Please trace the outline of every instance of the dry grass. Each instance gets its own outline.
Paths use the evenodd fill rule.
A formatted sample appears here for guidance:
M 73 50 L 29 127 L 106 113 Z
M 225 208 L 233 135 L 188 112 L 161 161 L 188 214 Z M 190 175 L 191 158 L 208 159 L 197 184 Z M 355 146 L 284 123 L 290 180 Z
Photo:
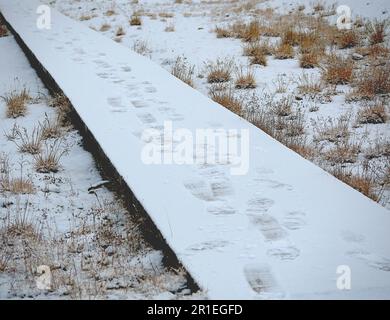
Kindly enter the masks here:
M 367 148 L 366 149 L 364 153 L 364 157 L 368 160 L 376 159 L 382 157 L 390 158 L 390 141 L 387 141 L 382 138 L 378 138 L 374 141 L 370 143 L 369 147 Z
M 354 47 L 358 45 L 360 41 L 358 34 L 353 30 L 348 30 L 346 31 L 341 31 L 341 32 L 338 38 L 337 37 L 338 47 L 341 49 L 345 49 Z
M 20 177 L 11 177 L 10 173 L 11 169 L 10 168 L 9 157 L 4 155 L 0 155 L 0 192 L 9 192 L 15 194 L 31 194 L 35 192 L 35 188 L 31 179 L 24 176 L 23 169 L 23 163 L 20 163 Z
M 330 118 L 326 120 L 319 121 L 314 124 L 315 133 L 313 137 L 314 141 L 321 141 L 338 142 L 349 138 L 350 134 L 349 123 L 350 125 L 350 117 L 347 115 L 345 115 L 340 117 L 335 120 Z
M 26 105 L 31 99 L 31 98 L 27 90 L 25 88 L 20 91 L 14 91 L 1 98 L 5 101 L 7 109 L 6 114 L 8 118 L 16 118 L 22 116 L 24 116 L 26 112 Z
M 356 163 L 358 155 L 360 151 L 360 147 L 358 144 L 350 142 L 349 139 L 343 139 L 340 143 L 336 143 L 336 145 L 329 150 L 325 152 L 324 157 L 331 165 L 351 163 Z
M 274 102 L 272 106 L 272 110 L 276 116 L 277 115 L 279 117 L 286 117 L 291 115 L 292 113 L 292 98 L 289 96 L 285 97 L 283 97 L 280 99 Z
M 66 127 L 64 126 L 69 126 L 69 116 L 72 110 L 71 104 L 67 97 L 61 94 L 57 94 L 48 101 L 49 106 L 50 106 L 57 109 L 57 117 L 56 122 L 58 122 L 58 125 L 61 126 Z
M 62 126 L 63 122 L 61 120 L 62 116 L 56 115 L 58 116 L 54 119 L 50 119 L 47 115 L 45 115 L 45 119 L 42 124 L 41 122 L 39 125 L 41 130 L 41 136 L 43 140 L 44 140 L 62 137 L 64 130 Z
M 254 20 L 248 23 L 241 22 L 237 22 L 229 26 L 225 27 L 219 27 L 217 26 L 214 30 L 218 38 L 226 38 L 233 37 L 241 39 L 246 42 L 251 42 L 256 41 L 260 38 L 261 34 L 261 27 L 258 21 Z
M 14 194 L 32 194 L 36 191 L 35 190 L 34 186 L 31 180 L 21 177 L 23 178 L 12 178 L 5 184 L 3 180 L 0 185 L 3 191 L 7 191 Z
M 216 34 L 218 39 L 219 38 L 229 38 L 234 36 L 231 30 L 226 28 L 220 27 L 216 27 L 214 31 Z
M 271 55 L 272 54 L 274 49 L 273 48 L 269 43 L 269 41 L 258 41 L 254 42 L 250 42 L 245 44 L 243 48 L 243 54 L 250 57 L 250 63 L 252 64 L 256 64 L 266 66 L 267 64 L 267 55 Z
M 378 196 L 375 192 L 375 184 L 372 178 L 367 173 L 359 174 L 355 174 L 342 169 L 336 168 L 332 173 L 335 177 L 357 190 L 366 196 L 370 198 L 375 201 L 378 201 Z
M 284 31 L 282 35 L 282 44 L 286 44 L 291 46 L 295 46 L 299 45 L 301 37 L 299 33 L 295 32 L 292 27 L 287 27 Z
M 238 89 L 252 89 L 257 87 L 255 77 L 253 70 L 249 69 L 245 72 L 244 72 L 242 68 L 237 72 L 237 74 L 235 82 L 235 88 Z
M 384 103 L 380 101 L 379 101 L 372 105 L 368 105 L 364 106 L 361 110 L 360 109 L 357 115 L 357 119 L 358 123 L 363 124 L 377 124 L 384 123 L 388 120 L 388 116 L 386 108 Z
M 321 93 L 324 87 L 324 86 L 323 82 L 314 75 L 308 75 L 307 73 L 303 73 L 298 79 L 298 92 L 301 94 L 314 96 Z
M 257 41 L 253 42 L 245 43 L 243 47 L 243 55 L 246 56 L 253 56 L 259 53 L 266 55 L 272 55 L 274 50 L 273 46 L 270 44 L 268 40 L 264 40 L 262 41 Z
M 119 37 L 124 36 L 126 33 L 124 29 L 122 28 L 124 27 L 119 27 L 116 32 L 116 36 Z
M 0 249 L 0 272 L 3 273 L 7 271 L 12 255 L 12 254 L 8 252 L 4 247 L 3 245 Z M 5 238 L 0 240 L 4 240 L 5 242 Z
M 366 28 L 369 35 L 369 38 L 370 44 L 374 45 L 377 44 L 385 42 L 386 32 L 389 24 L 388 20 L 381 21 L 375 20 L 375 21 L 366 25 Z
M 184 57 L 177 57 L 177 58 L 171 70 L 172 75 L 173 75 L 185 83 L 192 87 L 194 87 L 194 83 L 193 79 L 194 71 L 195 66 L 190 66 Z
M 109 16 L 108 17 L 115 15 L 116 13 L 114 9 L 110 9 L 105 12 L 105 16 Z
M 149 45 L 149 43 L 145 40 L 135 40 L 133 44 L 132 49 L 139 54 L 147 57 L 151 57 L 152 51 L 152 50 Z
M 5 37 L 8 35 L 8 32 L 5 26 L 0 23 L 0 38 Z
M 168 23 L 165 28 L 164 31 L 167 32 L 175 32 L 175 25 L 171 22 L 172 23 Z
M 92 19 L 92 16 L 90 15 L 84 15 L 84 14 L 80 16 L 79 21 L 88 21 Z
M 238 98 L 234 96 L 234 91 L 230 88 L 222 87 L 219 85 L 215 85 L 211 87 L 210 92 L 210 96 L 213 100 L 226 108 L 231 111 L 239 115 L 243 114 L 242 113 L 243 107 L 242 103 Z
M 370 99 L 376 95 L 385 94 L 390 93 L 390 63 L 385 65 L 373 66 L 371 65 L 367 67 L 361 72 L 357 78 L 356 83 L 355 95 L 364 98 Z
M 45 148 L 39 153 L 34 156 L 35 164 L 35 168 L 37 172 L 42 173 L 58 172 L 60 167 L 60 158 L 67 153 L 67 149 L 63 145 L 62 139 L 56 139 L 49 143 L 45 143 Z
M 267 57 L 262 51 L 258 51 L 250 57 L 250 64 L 254 64 L 258 65 L 267 66 Z
M 105 23 L 100 27 L 99 31 L 101 32 L 105 32 L 111 29 L 111 25 L 106 23 Z
M 390 51 L 390 49 L 384 46 L 380 45 L 373 45 L 369 47 L 368 47 L 366 52 L 367 53 L 362 55 L 367 55 L 374 60 L 380 58 L 389 59 Z
M 344 58 L 335 54 L 333 54 L 328 56 L 323 65 L 321 66 L 322 78 L 328 83 L 336 85 L 341 84 L 347 84 L 351 82 L 353 78 L 353 72 L 354 64 L 351 59 Z
M 261 35 L 261 29 L 260 25 L 257 21 L 253 21 L 246 25 L 245 27 L 243 31 L 242 29 L 241 38 L 245 41 L 250 42 L 255 41 L 259 39 Z
M 300 109 L 293 110 L 291 104 L 292 99 L 288 98 L 276 101 L 272 95 L 265 93 L 260 97 L 255 93 L 253 93 L 245 107 L 243 115 L 247 120 L 268 134 L 288 147 L 307 155 L 311 154 L 310 148 L 306 146 L 305 131 L 305 122 L 304 115 Z
M 309 32 L 301 33 L 298 38 L 299 44 L 300 53 L 303 54 L 312 53 L 316 52 L 318 55 L 323 54 L 325 50 L 325 46 L 324 41 L 318 31 L 312 31 L 314 32 Z
M 173 18 L 174 17 L 174 13 L 168 12 L 161 12 L 157 15 L 161 18 L 165 18 L 165 19 L 169 18 Z
M 142 21 L 140 15 L 136 13 L 134 13 L 131 17 L 129 21 L 129 24 L 132 26 L 140 26 L 142 25 Z
M 277 59 L 281 59 L 282 60 L 286 59 L 290 59 L 294 58 L 294 50 L 293 46 L 289 44 L 281 43 L 276 48 L 274 53 L 274 57 Z
M 309 52 L 309 53 L 305 53 L 300 55 L 299 59 L 300 67 L 303 68 L 307 69 L 314 68 L 319 66 L 320 58 L 317 52 Z
M 220 83 L 229 81 L 231 78 L 231 74 L 233 70 L 234 64 L 233 60 L 228 60 L 218 59 L 214 62 L 208 63 L 206 65 L 207 79 L 208 83 Z
M 15 143 L 18 148 L 19 152 L 28 153 L 34 155 L 40 152 L 42 144 L 42 131 L 40 125 L 34 127 L 31 133 L 28 132 L 26 128 L 20 128 L 15 124 L 13 128 L 11 133 L 6 136 L 11 141 Z

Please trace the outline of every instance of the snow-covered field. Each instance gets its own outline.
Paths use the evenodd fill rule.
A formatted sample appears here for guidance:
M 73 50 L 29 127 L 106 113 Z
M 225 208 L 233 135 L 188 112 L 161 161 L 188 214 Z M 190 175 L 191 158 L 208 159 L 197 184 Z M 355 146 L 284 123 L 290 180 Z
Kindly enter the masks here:
M 204 97 L 211 89 L 213 93 L 230 89 L 213 88 L 207 78 L 207 65 L 219 58 L 226 62 L 230 56 L 235 64 L 247 69 L 248 57 L 242 56 L 243 41 L 234 37 L 216 38 L 215 26 L 226 28 L 237 20 L 247 21 L 259 14 L 263 20 L 276 12 L 268 10 L 255 11 L 257 7 L 278 6 L 281 2 L 225 1 L 200 2 L 148 1 L 46 1 L 64 13 L 122 44 L 117 44 L 53 11 L 53 28 L 49 31 L 34 30 L 36 0 L 12 3 L 1 0 L 0 7 L 30 48 L 60 85 L 126 182 L 130 186 L 183 264 L 206 293 L 213 298 L 390 298 L 390 284 L 389 211 L 338 181 L 240 118 Z M 365 167 L 374 167 L 376 176 L 375 186 L 361 190 L 384 205 L 388 205 L 388 181 L 384 180 L 388 169 L 388 153 L 389 123 L 361 124 L 357 118 L 364 103 L 360 100 L 345 101 L 353 88 L 349 85 L 325 86 L 313 95 L 300 91 L 303 85 L 312 86 L 311 79 L 319 79 L 320 68 L 306 70 L 304 75 L 296 58 L 279 60 L 270 55 L 267 66 L 252 66 L 257 86 L 253 89 L 236 89 L 234 79 L 228 81 L 234 96 L 246 105 L 237 113 L 248 119 L 268 104 L 272 109 L 279 105 L 276 101 L 289 101 L 291 110 L 278 118 L 297 125 L 299 118 L 303 121 L 303 131 L 295 136 L 300 153 L 333 173 L 338 169 L 349 170 L 364 182 Z M 142 134 L 147 129 L 162 130 L 165 120 L 171 120 L 176 127 L 248 130 L 250 137 L 250 157 L 248 174 L 241 176 L 230 176 L 230 164 L 196 165 L 147 166 L 139 159 L 143 145 Z M 343 137 L 336 131 L 335 140 L 327 138 L 333 123 L 340 123 L 350 143 L 358 145 L 358 151 L 337 163 L 329 163 L 330 151 L 338 148 Z M 202 95 L 185 85 L 151 62 L 150 58 L 170 71 L 179 55 L 188 66 L 195 65 L 192 79 L 193 85 Z M 353 290 L 340 290 L 336 286 L 339 268 L 345 266 L 352 270 Z M 379 6 L 366 11 L 362 5 L 356 14 L 384 16 L 386 10 Z M 140 27 L 128 24 L 136 10 L 142 21 Z M 375 142 L 380 146 L 373 157 L 367 157 L 369 146 Z M 365 67 L 367 56 L 358 55 L 357 69 Z M 353 49 L 336 49 L 337 53 L 352 57 Z M 81 190 L 101 179 L 96 173 Z M 163 284 L 180 285 L 176 277 L 173 281 L 162 279 Z M 387 96 L 383 94 L 374 98 L 382 99 L 388 113 Z M 72 158 L 72 151 L 60 160 L 65 163 Z M 8 130 L 13 127 L 12 120 L 4 120 Z M 6 141 L 8 147 L 16 153 L 14 143 Z M 279 42 L 278 37 L 268 37 L 270 42 Z M 180 277 L 161 270 L 164 276 Z M 292 148 L 291 141 L 278 137 Z M 379 56 L 376 61 L 381 67 L 383 57 Z M 86 191 L 84 196 L 99 201 Z M 129 47 L 148 58 L 134 54 Z M 88 179 L 76 173 L 78 180 Z M 159 256 L 155 251 L 150 251 L 152 256 Z M 79 208 L 81 216 L 86 211 Z
M 267 66 L 249 65 L 250 57 L 243 56 L 244 43 L 240 39 L 228 38 L 217 39 L 214 29 L 238 22 L 257 20 L 263 22 L 276 21 L 283 15 L 285 23 L 298 23 L 299 17 L 293 16 L 303 4 L 305 13 L 310 16 L 315 5 L 322 5 L 324 10 L 316 13 L 326 12 L 326 19 L 335 25 L 337 3 L 333 1 L 284 1 L 280 0 L 264 1 L 183 1 L 179 3 L 169 0 L 138 1 L 132 2 L 119 0 L 113 1 L 87 0 L 75 1 L 71 0 L 45 1 L 65 14 L 116 41 L 146 56 L 170 71 L 175 65 L 176 59 L 180 57 L 189 70 L 193 66 L 193 87 L 206 95 L 212 96 L 213 86 L 208 83 L 206 65 L 219 60 L 233 60 L 235 70 L 250 70 L 254 75 L 257 85 L 255 89 L 235 89 L 234 80 L 240 71 L 232 71 L 232 79 L 226 85 L 241 102 L 243 109 L 267 109 L 271 105 L 287 103 L 290 117 L 300 117 L 294 125 L 299 126 L 300 134 L 292 139 L 281 134 L 278 139 L 299 153 L 377 201 L 386 207 L 390 207 L 389 178 L 389 145 L 390 125 L 388 121 L 373 124 L 360 120 L 359 113 L 374 101 L 345 101 L 352 89 L 348 84 L 335 86 L 322 83 L 320 68 L 308 69 L 300 69 L 297 52 L 294 59 L 279 60 L 271 56 L 267 58 Z M 382 0 L 368 2 L 363 1 L 345 1 L 341 4 L 350 6 L 353 22 L 362 19 L 387 19 L 390 15 L 388 1 Z M 138 12 L 143 25 L 133 26 L 128 23 L 132 15 Z M 336 53 L 349 57 L 357 50 L 357 46 L 353 48 L 340 50 L 335 49 Z M 370 61 L 366 58 L 360 61 L 355 61 L 357 71 L 362 68 Z M 278 42 L 280 37 L 261 36 L 261 41 Z M 304 88 L 318 86 L 314 92 L 306 93 Z M 389 113 L 388 100 L 385 96 L 385 112 Z M 282 116 L 273 121 L 282 122 L 287 118 Z M 329 137 L 329 135 L 344 136 L 349 138 Z M 277 136 L 279 132 L 273 132 L 272 136 Z M 251 119 L 252 113 L 246 116 Z
M 162 253 L 151 248 L 143 240 L 136 221 L 132 218 L 115 195 L 103 186 L 90 193 L 89 188 L 99 184 L 102 180 L 91 155 L 83 149 L 81 136 L 71 126 L 58 123 L 58 107 L 49 95 L 12 36 L 0 38 L 0 96 L 4 97 L 25 87 L 31 97 L 25 115 L 15 119 L 6 117 L 6 103 L 0 98 L 0 237 L 1 241 L 0 256 L 0 299 L 168 299 L 188 297 L 184 270 L 168 271 L 161 263 Z M 60 160 L 59 172 L 36 173 L 34 154 L 20 151 L 19 147 L 24 145 L 18 132 L 24 133 L 24 129 L 31 140 L 33 132 L 47 127 L 50 121 L 51 137 L 41 142 L 41 150 L 56 143 L 60 143 L 60 152 L 67 151 Z M 36 282 L 40 275 L 36 268 L 46 264 L 51 270 L 54 284 L 50 290 L 38 290 Z

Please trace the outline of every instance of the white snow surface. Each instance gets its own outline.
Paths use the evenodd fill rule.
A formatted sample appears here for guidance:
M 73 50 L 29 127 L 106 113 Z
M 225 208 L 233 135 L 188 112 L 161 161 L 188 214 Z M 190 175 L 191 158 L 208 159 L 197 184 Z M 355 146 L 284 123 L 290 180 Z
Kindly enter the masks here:
M 390 298 L 390 251 L 389 242 L 390 212 L 299 156 L 258 129 L 178 80 L 156 64 L 53 10 L 51 30 L 39 30 L 36 26 L 38 0 L 0 0 L 0 11 L 64 91 L 113 164 L 140 201 L 182 263 L 211 299 L 313 298 Z M 147 128 L 159 128 L 167 120 L 172 120 L 175 129 L 186 128 L 193 131 L 197 128 L 248 129 L 250 136 L 250 169 L 245 176 L 232 176 L 228 165 L 146 165 L 141 160 L 141 153 L 144 143 L 139 136 Z M 351 268 L 352 290 L 337 290 L 337 267 L 345 264 Z

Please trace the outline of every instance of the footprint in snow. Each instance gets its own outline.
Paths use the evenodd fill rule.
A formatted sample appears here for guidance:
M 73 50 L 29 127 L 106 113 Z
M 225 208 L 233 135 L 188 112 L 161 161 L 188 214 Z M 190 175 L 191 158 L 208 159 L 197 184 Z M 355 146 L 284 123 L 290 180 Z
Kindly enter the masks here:
M 351 231 L 345 230 L 341 232 L 341 236 L 344 241 L 349 242 L 356 243 L 360 243 L 364 242 L 365 238 L 363 235 Z
M 299 249 L 293 246 L 285 246 L 287 247 L 282 247 L 274 248 L 267 250 L 267 255 L 273 257 L 277 258 L 281 260 L 294 260 L 299 257 L 300 253 Z
M 107 99 L 107 101 L 110 106 L 111 111 L 114 112 L 124 112 L 126 111 L 126 107 L 122 105 L 122 99 L 119 97 L 111 97 Z
M 148 86 L 150 87 L 146 87 L 145 90 L 146 93 L 153 93 L 157 92 L 157 89 L 154 87 Z
M 247 211 L 248 214 L 259 214 L 267 212 L 274 204 L 274 202 L 272 199 L 261 197 L 255 197 L 257 198 L 250 199 L 247 203 L 248 207 L 246 211 Z
M 132 100 L 131 102 L 134 107 L 137 108 L 145 108 L 149 106 L 148 103 L 144 102 L 146 101 L 140 100 Z
M 258 294 L 278 292 L 279 291 L 277 283 L 270 269 L 264 265 L 255 264 L 251 265 L 244 266 L 244 274 L 247 281 L 252 290 Z
M 282 227 L 279 223 L 277 219 L 268 214 L 264 213 L 265 214 L 258 215 L 254 215 L 250 216 L 250 218 L 253 224 L 258 228 L 265 238 L 266 240 L 270 241 L 274 241 L 282 239 L 286 237 L 287 233 Z
M 215 197 L 222 197 L 229 196 L 235 193 L 232 185 L 229 179 L 225 178 L 215 181 L 211 182 L 210 185 L 212 190 Z
M 292 186 L 287 184 L 282 183 L 275 180 L 260 178 L 256 178 L 253 180 L 264 185 L 267 187 L 274 189 L 278 189 L 283 188 L 289 191 L 293 190 Z
M 96 74 L 99 78 L 104 79 L 105 79 L 109 78 L 109 74 L 104 72 L 100 72 L 102 73 L 98 73 Z
M 131 72 L 132 69 L 130 68 L 132 67 L 124 66 L 120 69 L 122 69 L 122 71 L 128 73 L 126 72 Z
M 194 251 L 203 251 L 207 250 L 220 249 L 228 245 L 229 243 L 228 241 L 220 240 L 217 240 L 213 241 L 207 241 L 200 243 L 195 244 L 188 247 L 189 250 Z
M 191 192 L 192 195 L 199 199 L 206 201 L 211 201 L 215 200 L 215 197 L 211 188 L 209 184 L 207 184 L 204 180 L 196 179 L 190 179 L 185 181 L 184 182 L 184 187 Z
M 302 228 L 306 223 L 305 216 L 306 216 L 304 212 L 297 211 L 294 211 L 287 213 L 284 217 L 282 221 L 282 225 L 286 228 L 290 230 L 298 230 Z
M 364 250 L 357 249 L 357 250 L 348 251 L 347 254 L 348 255 L 352 257 L 360 260 L 366 263 L 371 267 L 382 271 L 390 272 L 390 259 L 368 252 Z
M 155 117 L 152 114 L 148 113 L 138 113 L 137 116 L 143 124 L 148 124 L 155 123 L 156 121 Z
M 232 215 L 237 213 L 237 210 L 234 208 L 230 206 L 225 204 L 220 204 L 222 205 L 214 205 L 207 208 L 208 213 L 219 216 Z
M 184 120 L 184 116 L 183 115 L 178 113 L 175 113 L 171 115 L 167 118 L 170 120 L 174 122 L 176 121 L 180 121 Z

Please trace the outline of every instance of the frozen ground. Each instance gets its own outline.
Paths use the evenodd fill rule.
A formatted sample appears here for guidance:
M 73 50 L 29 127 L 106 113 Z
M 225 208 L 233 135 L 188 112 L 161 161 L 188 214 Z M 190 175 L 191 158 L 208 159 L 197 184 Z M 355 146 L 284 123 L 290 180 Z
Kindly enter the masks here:
M 12 92 L 26 88 L 32 98 L 28 104 L 26 114 L 15 119 L 6 117 L 6 104 L 0 97 L 0 169 L 0 299 L 173 299 L 189 297 L 183 270 L 169 271 L 161 264 L 162 256 L 161 252 L 151 249 L 144 241 L 137 228 L 138 224 L 129 214 L 114 195 L 103 186 L 92 193 L 87 192 L 90 187 L 100 182 L 101 178 L 91 155 L 83 149 L 81 136 L 73 128 L 57 123 L 59 108 L 48 95 L 42 84 L 12 36 L 0 38 L 0 96 L 4 97 Z M 60 170 L 55 173 L 37 173 L 34 167 L 34 155 L 20 152 L 17 145 L 22 141 L 15 135 L 16 130 L 25 131 L 31 136 L 34 129 L 38 130 L 40 124 L 45 124 L 46 118 L 55 126 L 57 136 L 42 142 L 42 149 L 58 141 L 66 154 L 60 159 Z M 36 269 L 43 264 L 49 266 L 52 273 L 51 290 L 38 290 L 36 280 L 40 277 Z M 24 187 L 10 187 L 9 181 L 15 182 L 19 178 L 24 180 Z
M 59 84 L 114 165 L 138 198 L 186 268 L 211 298 L 388 298 L 390 293 L 390 253 L 388 233 L 390 218 L 388 211 L 275 141 L 260 130 L 181 82 L 149 60 L 53 11 L 53 25 L 51 30 L 37 30 L 35 9 L 39 3 L 35 0 L 10 2 L 1 0 L 0 9 L 36 56 Z M 165 120 L 171 120 L 175 128 L 186 128 L 192 132 L 197 128 L 231 129 L 242 130 L 250 135 L 249 153 L 250 157 L 248 174 L 240 176 L 231 175 L 232 163 L 178 165 L 146 165 L 140 157 L 145 143 L 141 134 L 150 128 L 159 137 Z M 337 290 L 337 270 L 340 265 L 349 265 L 353 274 L 351 290 Z M 280 67 L 292 65 L 297 61 L 289 60 L 283 62 L 269 61 Z M 171 143 L 177 146 L 180 141 L 174 139 Z
M 194 87 L 205 95 L 209 95 L 212 87 L 207 82 L 205 66 L 219 58 L 226 61 L 232 59 L 237 67 L 248 68 L 248 57 L 242 56 L 243 44 L 239 39 L 229 38 L 217 39 L 214 30 L 216 26 L 225 26 L 232 23 L 254 19 L 270 19 L 267 11 L 256 12 L 256 9 L 272 8 L 271 16 L 296 11 L 301 4 L 305 5 L 304 12 L 312 14 L 314 4 L 322 4 L 330 12 L 338 5 L 333 1 L 284 1 L 280 0 L 264 1 L 185 1 L 179 4 L 172 0 L 139 1 L 135 3 L 119 0 L 114 1 L 86 0 L 77 1 L 70 0 L 46 1 L 63 13 L 114 40 L 148 57 L 170 71 L 178 57 L 183 57 L 188 66 L 194 66 Z M 309 83 L 319 83 L 321 69 L 301 69 L 296 55 L 296 59 L 278 60 L 270 56 L 266 67 L 257 65 L 250 68 L 254 73 L 257 84 L 257 89 L 235 90 L 232 79 L 233 93 L 246 105 L 251 106 L 254 92 L 261 101 L 280 101 L 284 98 L 289 99 L 293 111 L 299 110 L 305 132 L 299 138 L 306 157 L 329 172 L 345 172 L 345 176 L 352 174 L 358 177 L 363 176 L 373 183 L 372 197 L 386 207 L 390 206 L 390 195 L 388 179 L 385 173 L 389 171 L 388 151 L 389 147 L 390 126 L 389 121 L 382 124 L 360 124 L 357 119 L 358 113 L 365 105 L 360 101 L 346 101 L 346 97 L 351 90 L 350 86 L 346 85 L 334 87 L 323 86 L 320 93 L 311 96 L 299 93 L 299 87 Z M 321 130 L 338 123 L 346 124 L 350 133 L 349 143 L 360 150 L 344 163 L 334 163 L 334 159 L 326 159 L 326 151 L 335 149 L 335 142 L 315 140 Z M 384 19 L 389 17 L 389 1 L 360 1 L 346 1 L 342 3 L 350 6 L 354 18 Z M 128 21 L 134 12 L 139 12 L 142 20 L 142 26 L 131 26 Z M 350 56 L 354 52 L 354 48 L 338 51 L 342 55 Z M 371 157 L 379 149 L 385 149 L 385 156 Z M 278 43 L 278 37 L 263 37 L 263 40 Z M 333 23 L 338 17 L 333 13 L 327 18 Z M 367 61 L 363 60 L 357 63 L 363 67 Z M 314 152 L 305 150 L 312 147 Z M 385 109 L 389 112 L 388 102 Z

